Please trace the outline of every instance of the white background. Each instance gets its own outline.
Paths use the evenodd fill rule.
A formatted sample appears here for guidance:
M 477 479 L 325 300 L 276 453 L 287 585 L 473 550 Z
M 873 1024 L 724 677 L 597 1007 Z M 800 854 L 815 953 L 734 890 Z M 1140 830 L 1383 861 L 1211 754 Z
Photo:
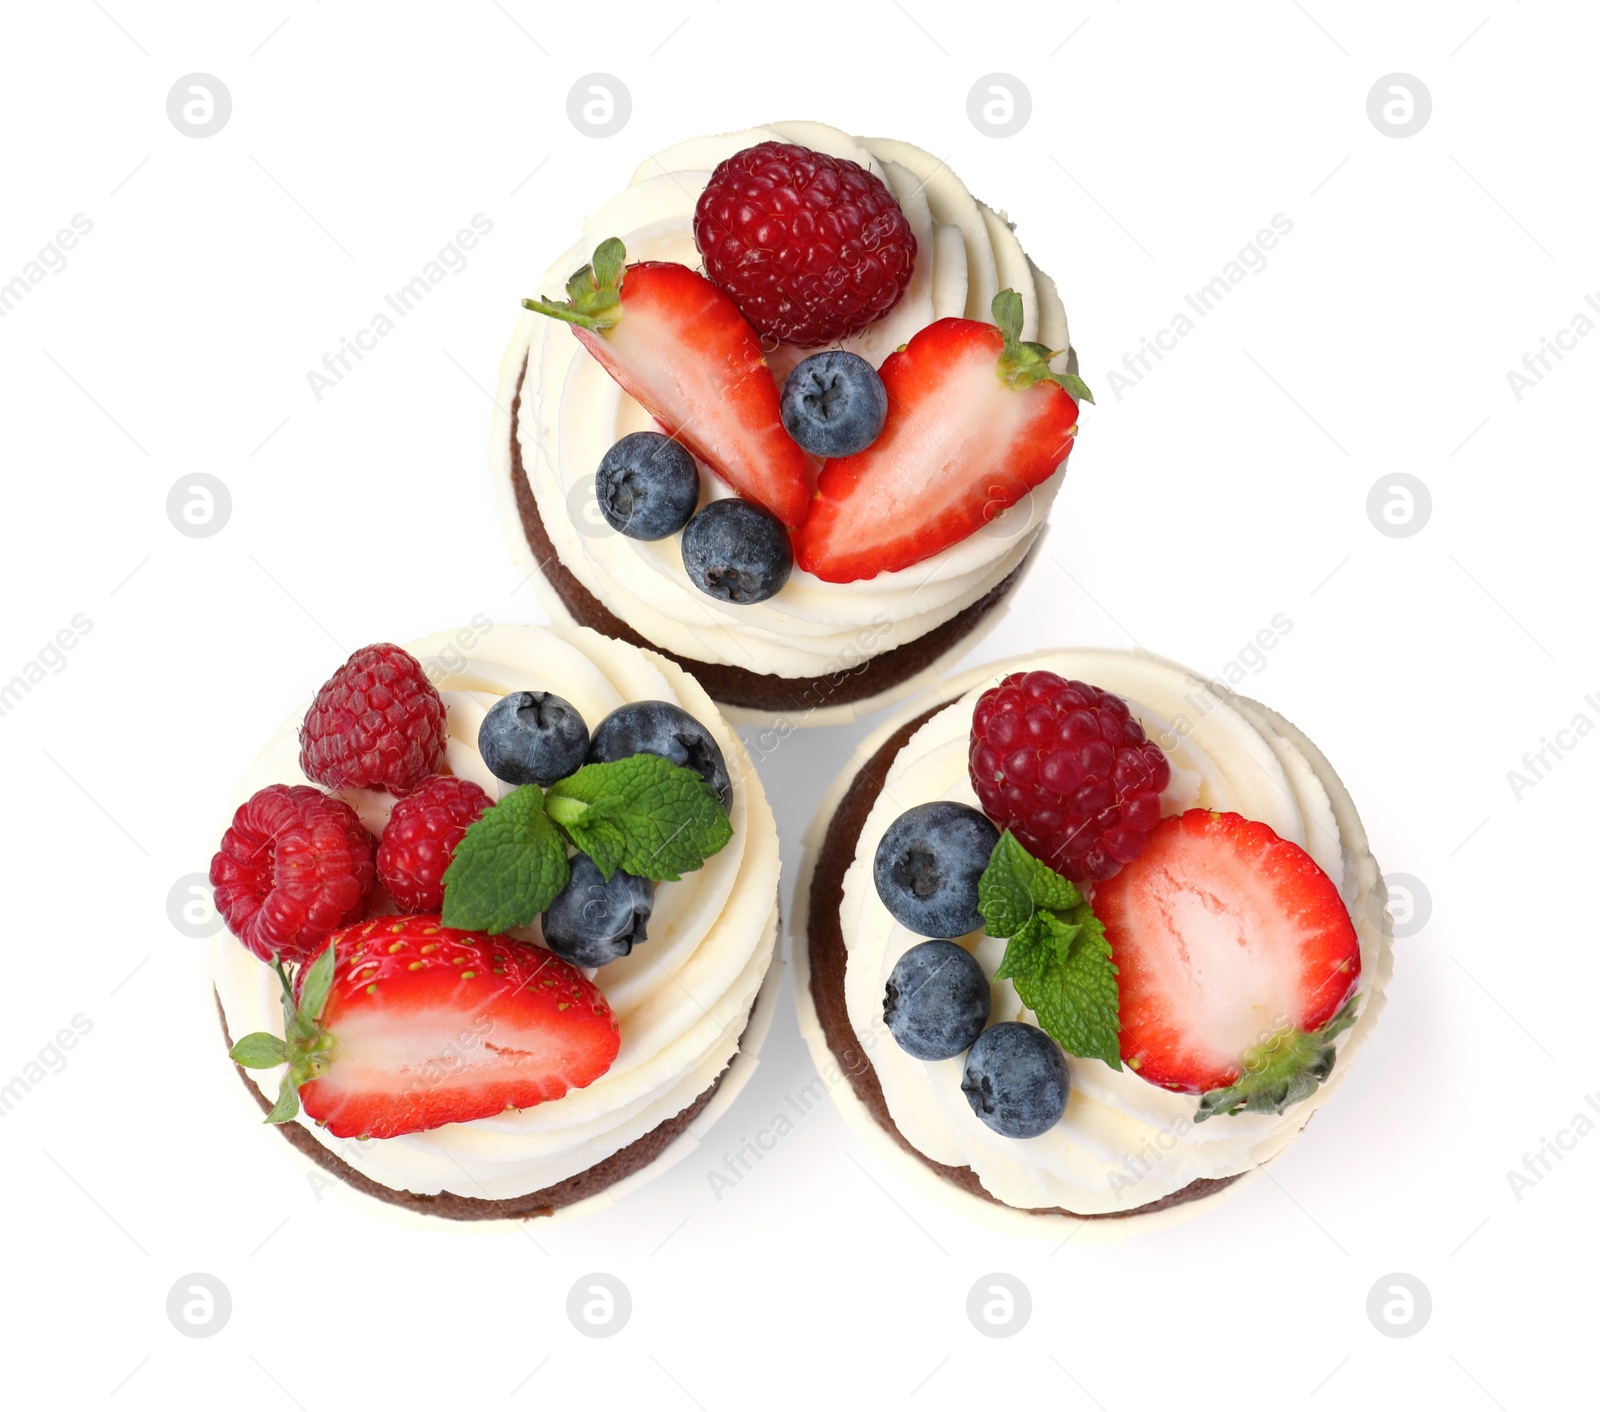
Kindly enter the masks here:
M 23 669 L 79 613 L 94 626 L 1 722 L 10 902 L 0 1080 L 20 1071 L 77 1014 L 93 1029 L 4 1116 L 6 1384 L 59 1406 L 326 1408 L 381 1405 L 741 1407 L 824 1397 L 850 1407 L 1483 1406 L 1591 1402 L 1598 1132 L 1517 1199 L 1506 1176 L 1600 1092 L 1594 1049 L 1593 803 L 1600 742 L 1588 736 L 1518 800 L 1506 775 L 1600 691 L 1592 622 L 1595 337 L 1584 339 L 1519 401 L 1505 375 L 1599 295 L 1592 6 L 1339 4 L 781 7 L 479 3 L 443 8 L 73 2 L 6 9 L 4 282 L 82 212 L 94 229 L 0 321 L 8 532 L 0 681 Z M 894 1183 L 825 1104 L 718 1201 L 707 1177 L 813 1076 L 786 995 L 756 1079 L 694 1157 L 598 1219 L 509 1231 L 404 1227 L 311 1186 L 242 1105 L 190 942 L 167 922 L 168 888 L 200 869 L 232 784 L 269 732 L 354 647 L 469 620 L 536 621 L 538 606 L 510 571 L 484 470 L 491 383 L 522 294 L 643 156 L 684 136 L 798 116 L 927 146 L 1016 221 L 1025 246 L 1061 283 L 1086 379 L 1096 389 L 1047 549 L 984 658 L 1051 642 L 1143 646 L 1218 675 L 1279 612 L 1294 624 L 1244 686 L 1307 729 L 1361 802 L 1383 867 L 1424 880 L 1432 919 L 1400 945 L 1390 1008 L 1344 1089 L 1297 1146 L 1217 1214 L 1127 1243 L 1002 1237 Z M 319 402 L 305 377 L 480 212 L 494 229 L 426 301 Z M 1176 349 L 1119 398 L 1109 375 L 1280 212 L 1294 230 Z M 800 830 L 862 728 L 801 734 L 764 766 L 792 871 Z M 605 1343 L 580 1338 L 564 1315 L 567 1289 L 599 1270 L 632 1290 L 631 1323 Z M 992 1270 L 1026 1282 L 1034 1313 L 1011 1340 L 979 1338 L 964 1313 L 968 1288 Z M 599 141 L 568 124 L 567 89 L 594 69 L 619 75 L 633 95 L 629 125 Z M 180 1338 L 164 1312 L 169 1287 L 194 1270 L 225 1282 L 234 1312 L 215 1338 Z M 1427 1284 L 1434 1313 L 1415 1338 L 1382 1338 L 1365 1314 L 1369 1288 L 1396 1270 Z M 166 519 L 168 487 L 201 471 L 229 487 L 232 519 L 214 538 L 186 539 Z M 164 109 L 173 82 L 199 70 L 231 90 L 231 121 L 203 141 L 179 134 Z M 1434 508 L 1420 534 L 1386 538 L 1367 519 L 1368 488 L 1401 470 L 1426 482 Z M 969 87 L 999 69 L 1032 91 L 1029 125 L 1000 141 L 968 122 Z M 1432 91 L 1429 125 L 1397 140 L 1368 121 L 1368 89 L 1398 70 Z

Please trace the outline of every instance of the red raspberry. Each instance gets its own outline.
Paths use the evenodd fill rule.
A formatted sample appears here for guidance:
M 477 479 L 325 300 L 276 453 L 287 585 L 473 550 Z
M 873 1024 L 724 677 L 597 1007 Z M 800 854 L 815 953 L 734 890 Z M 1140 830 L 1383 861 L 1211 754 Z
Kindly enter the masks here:
M 411 913 L 434 912 L 442 909 L 444 896 L 442 879 L 455 848 L 468 828 L 493 802 L 483 789 L 471 781 L 447 775 L 435 775 L 395 804 L 376 855 L 377 876 L 401 911 Z
M 402 795 L 441 767 L 446 749 L 446 712 L 442 699 L 417 660 L 400 647 L 384 643 L 359 649 L 319 690 L 302 724 L 300 766 L 307 777 L 332 789 L 375 788 Z
M 884 182 L 860 165 L 790 144 L 765 142 L 737 153 L 717 166 L 696 205 L 693 233 L 708 277 L 730 296 L 748 323 L 764 338 L 805 348 L 824 345 L 860 331 L 889 312 L 900 299 L 912 276 L 918 244 L 894 197 Z
M 986 814 L 1002 828 L 1009 828 L 1030 853 L 1074 882 L 1108 880 L 1139 853 L 1161 817 L 1160 795 L 1170 780 L 1170 766 L 1158 745 L 1149 740 L 1120 697 L 1079 681 L 1068 681 L 1048 671 L 1011 674 L 980 697 L 974 711 L 969 758 L 970 779 Z
M 209 867 L 217 909 L 232 932 L 258 957 L 299 963 L 314 957 L 333 930 L 362 918 L 374 880 L 374 841 L 350 806 L 310 786 L 273 784 L 257 792 L 238 809 Z

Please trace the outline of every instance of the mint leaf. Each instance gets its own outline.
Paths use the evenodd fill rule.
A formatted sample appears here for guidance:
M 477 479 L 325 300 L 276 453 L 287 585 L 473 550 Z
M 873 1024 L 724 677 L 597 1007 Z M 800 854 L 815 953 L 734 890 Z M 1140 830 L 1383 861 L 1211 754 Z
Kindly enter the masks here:
M 655 755 L 638 754 L 621 760 L 585 765 L 571 776 L 552 785 L 545 800 L 549 819 L 554 821 L 578 848 L 590 856 L 608 880 L 617 868 L 656 881 L 676 881 L 683 872 L 696 870 L 730 841 L 733 831 L 716 793 L 698 772 Z
M 1066 911 L 1083 903 L 1081 895 L 1072 883 L 1030 854 L 1008 829 L 1001 836 L 979 881 L 979 907 L 985 918 L 985 934 L 1001 937 L 1014 936 L 1041 907 Z
M 288 1054 L 284 1041 L 277 1036 L 264 1032 L 254 1032 L 243 1037 L 230 1049 L 230 1058 L 241 1067 L 266 1069 L 287 1062 Z
M 1071 1055 L 1099 1059 L 1120 1070 L 1118 974 L 1104 930 L 1084 904 L 1085 921 L 1072 924 L 1054 912 L 1041 912 L 1010 940 L 996 978 L 1012 980 L 1022 1001 L 1033 1011 L 1043 1029 Z
M 979 905 L 988 935 L 1009 938 L 996 979 L 1011 979 L 1021 999 L 1035 1015 L 1041 1027 L 1070 1055 L 1101 1059 L 1115 1069 L 1121 1069 L 1118 973 L 1104 929 L 1075 885 L 1029 854 L 1008 830 L 996 845 L 979 884 Z
M 448 926 L 497 934 L 534 921 L 564 888 L 570 875 L 565 844 L 545 811 L 545 799 L 536 785 L 523 785 L 489 809 L 469 827 L 457 846 L 443 878 L 445 897 L 441 920 Z

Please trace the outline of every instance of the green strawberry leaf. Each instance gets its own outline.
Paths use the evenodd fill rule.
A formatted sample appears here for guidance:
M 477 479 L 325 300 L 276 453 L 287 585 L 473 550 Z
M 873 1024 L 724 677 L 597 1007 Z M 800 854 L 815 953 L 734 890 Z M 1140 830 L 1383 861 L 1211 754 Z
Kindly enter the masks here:
M 997 293 L 991 303 L 991 316 L 1003 339 L 1003 349 L 999 364 L 1000 377 L 1010 386 L 1019 391 L 1024 391 L 1035 383 L 1045 381 L 1056 383 L 1078 402 L 1094 403 L 1093 394 L 1080 377 L 1073 373 L 1057 374 L 1050 369 L 1049 363 L 1068 350 L 1051 348 L 1041 343 L 1021 340 L 1024 310 L 1020 294 L 1008 288 Z
M 298 1092 L 299 1084 L 295 1072 L 292 1070 L 284 1075 L 277 1100 L 264 1121 L 269 1124 L 281 1124 L 292 1120 L 299 1112 Z
M 1337 1054 L 1332 1041 L 1355 1022 L 1358 1011 L 1358 996 L 1352 995 L 1320 1030 L 1308 1033 L 1289 1026 L 1246 1052 L 1236 1083 L 1204 1093 L 1195 1115 L 1196 1123 L 1215 1116 L 1251 1112 L 1280 1114 L 1311 1095 L 1332 1072 Z
M 1085 382 L 1077 374 L 1067 373 L 1059 376 L 1057 380 L 1075 400 L 1093 405 L 1095 401 L 1094 395 Z
M 608 880 L 617 868 L 656 881 L 677 880 L 683 872 L 697 870 L 732 838 L 732 829 L 716 793 L 698 772 L 652 754 L 637 754 L 622 760 L 589 764 L 550 787 L 546 800 L 548 814 L 578 849 L 587 852 Z
M 497 934 L 534 921 L 565 887 L 570 873 L 565 844 L 545 811 L 545 800 L 537 785 L 523 785 L 483 813 L 468 829 L 458 844 L 443 878 L 445 896 L 441 920 L 448 926 Z
M 1103 927 L 1075 885 L 1027 852 L 1009 830 L 1001 834 L 979 883 L 979 905 L 988 935 L 1009 938 L 996 979 L 1011 979 L 1023 1003 L 1033 1011 L 1040 1025 L 1069 1055 L 1101 1059 L 1114 1069 L 1121 1069 L 1118 971 Z
M 1024 307 L 1020 294 L 1008 288 L 996 293 L 991 304 L 991 314 L 994 322 L 1008 341 L 1020 342 L 1024 317 Z
M 332 986 L 335 969 L 335 947 L 329 943 L 306 972 L 302 981 L 299 1008 L 305 1018 L 313 1022 L 320 1019 Z
M 622 315 L 620 292 L 626 267 L 626 252 L 622 242 L 614 237 L 602 241 L 595 251 L 591 264 L 583 266 L 570 277 L 566 285 L 567 303 L 541 298 L 523 299 L 524 308 L 580 327 L 602 332 L 618 323 Z
M 275 1067 L 288 1061 L 288 1052 L 284 1041 L 277 1036 L 264 1032 L 256 1032 L 243 1036 L 229 1051 L 231 1060 L 242 1067 L 263 1069 Z

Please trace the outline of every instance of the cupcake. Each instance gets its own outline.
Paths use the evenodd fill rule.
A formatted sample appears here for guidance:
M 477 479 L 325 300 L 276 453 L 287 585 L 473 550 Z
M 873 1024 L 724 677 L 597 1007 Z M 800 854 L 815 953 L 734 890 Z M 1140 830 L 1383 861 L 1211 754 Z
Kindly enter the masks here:
M 931 707 L 913 707 L 878 731 L 833 788 L 808 836 L 796 988 L 808 1043 L 839 1108 L 911 1177 L 975 1213 L 1037 1229 L 1050 1218 L 1140 1219 L 1220 1195 L 1283 1151 L 1338 1089 L 1382 1009 L 1393 958 L 1385 888 L 1352 799 L 1323 756 L 1298 729 L 1270 710 L 1161 660 L 1108 650 L 1054 651 L 954 678 Z
M 993 623 L 1035 551 L 1086 401 L 1056 284 L 1030 261 L 1005 217 L 976 199 L 939 158 L 901 141 L 856 138 L 823 124 L 796 122 L 684 142 L 644 161 L 625 190 L 600 208 L 535 289 L 501 366 L 490 463 L 512 552 L 556 621 L 575 622 L 664 654 L 694 674 L 735 721 L 842 722 L 929 685 Z
M 358 651 L 269 742 L 240 783 L 210 873 L 226 928 L 205 945 L 226 1047 L 255 1102 L 300 1155 L 370 1198 L 458 1221 L 528 1217 L 605 1203 L 682 1157 L 750 1074 L 773 1004 L 779 862 L 774 819 L 741 745 L 701 688 L 673 662 L 585 629 L 496 627 L 484 621 L 401 648 L 384 643 Z

